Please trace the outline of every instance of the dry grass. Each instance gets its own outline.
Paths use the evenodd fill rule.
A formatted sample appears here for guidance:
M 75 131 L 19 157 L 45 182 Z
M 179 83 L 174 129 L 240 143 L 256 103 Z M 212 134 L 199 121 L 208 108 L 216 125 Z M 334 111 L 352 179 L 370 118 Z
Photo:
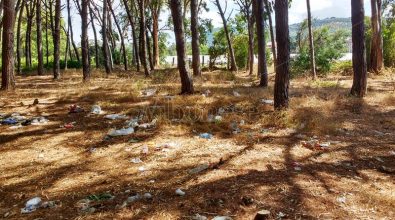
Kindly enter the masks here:
M 202 92 L 211 90 L 209 98 L 198 94 L 190 96 L 178 96 L 179 88 L 178 72 L 174 70 L 157 71 L 149 80 L 137 73 L 118 73 L 106 78 L 101 72 L 96 72 L 90 84 L 81 84 L 81 73 L 68 71 L 60 81 L 52 81 L 50 76 L 39 77 L 35 76 L 17 78 L 17 91 L 0 95 L 0 112 L 10 113 L 17 112 L 29 116 L 47 116 L 51 122 L 43 126 L 30 126 L 15 130 L 0 125 L 0 216 L 7 215 L 7 219 L 187 219 L 197 213 L 211 217 L 218 215 L 228 215 L 238 219 L 251 219 L 259 209 L 271 210 L 270 218 L 275 219 L 280 212 L 286 214 L 285 218 L 322 219 L 394 219 L 395 193 L 394 173 L 383 173 L 382 166 L 395 169 L 395 121 L 394 76 L 388 73 L 369 79 L 369 94 L 363 101 L 348 96 L 351 78 L 343 76 L 331 76 L 316 82 L 300 79 L 292 80 L 290 92 L 291 102 L 289 111 L 273 112 L 273 106 L 262 104 L 261 99 L 271 99 L 273 87 L 265 89 L 254 87 L 258 81 L 244 73 L 234 74 L 219 71 L 205 72 L 202 78 L 195 80 L 196 90 Z M 142 114 L 144 123 L 158 118 L 158 125 L 154 130 L 141 131 L 126 137 L 103 140 L 109 129 L 124 127 L 124 120 L 108 121 L 101 116 L 89 116 L 85 113 L 70 115 L 67 110 L 70 104 L 77 104 L 89 111 L 92 104 L 98 104 L 108 113 L 120 113 L 135 117 Z M 21 215 L 20 210 L 26 201 L 33 196 L 40 196 L 45 200 L 61 200 L 62 206 L 52 209 L 40 209 L 31 214 Z M 114 200 L 94 202 L 96 212 L 89 214 L 82 213 L 76 206 L 78 201 L 90 195 L 108 192 L 115 196 Z M 322 142 L 332 142 L 327 151 L 304 148 L 299 142 L 303 139 L 307 140 L 314 136 Z M 153 193 L 153 200 L 136 202 L 123 208 L 118 208 L 127 197 L 137 193 Z M 191 176 L 187 171 L 203 163 L 211 163 L 210 169 Z M 213 123 L 207 122 L 208 114 L 216 115 L 220 108 L 224 110 L 221 121 Z M 146 98 L 141 96 L 141 91 L 148 88 L 157 88 L 157 96 Z M 214 134 L 213 140 L 200 139 L 196 136 L 204 131 Z M 155 151 L 156 147 L 168 143 L 177 144 L 165 151 Z M 180 187 L 187 193 L 185 197 L 176 197 L 174 191 Z M 59 126 L 76 121 L 75 129 L 66 129 Z M 129 159 L 140 157 L 144 162 L 140 164 L 132 164 Z M 148 146 L 150 152 L 146 155 L 140 154 L 143 146 Z M 234 135 L 232 128 L 235 123 L 242 130 Z M 252 204 L 243 204 L 243 198 L 253 198 Z M 32 106 L 34 98 L 39 98 L 40 105 Z M 142 173 L 137 169 L 142 165 L 148 170 Z M 302 171 L 294 170 L 297 162 Z M 138 144 L 128 141 L 132 139 L 139 140 Z M 238 97 L 233 95 L 234 90 L 242 96 Z M 345 198 L 345 203 L 339 202 L 339 198 Z

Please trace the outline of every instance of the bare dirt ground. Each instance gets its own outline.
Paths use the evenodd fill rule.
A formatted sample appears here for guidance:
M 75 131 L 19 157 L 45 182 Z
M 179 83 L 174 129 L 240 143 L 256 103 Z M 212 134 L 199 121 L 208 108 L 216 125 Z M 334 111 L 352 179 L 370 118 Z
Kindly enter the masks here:
M 216 216 L 228 216 L 234 219 L 253 219 L 258 210 L 270 210 L 270 219 L 395 219 L 395 82 L 393 74 L 369 78 L 368 96 L 362 100 L 348 96 L 352 77 L 333 76 L 314 82 L 304 79 L 292 80 L 290 90 L 290 111 L 277 113 L 270 104 L 263 104 L 261 99 L 272 99 L 272 88 L 262 89 L 253 86 L 255 82 L 243 73 L 234 76 L 223 72 L 204 73 L 203 79 L 195 82 L 198 93 L 192 96 L 177 96 L 179 86 L 176 71 L 163 71 L 148 79 L 135 75 L 118 74 L 106 78 L 97 73 L 90 84 L 81 84 L 81 74 L 65 72 L 61 81 L 53 81 L 50 76 L 37 76 L 17 77 L 16 92 L 0 94 L 0 113 L 10 114 L 16 112 L 27 117 L 44 116 L 50 120 L 47 124 L 10 129 L 9 125 L 0 125 L 0 218 L 13 219 L 190 219 L 197 214 L 212 218 Z M 106 114 L 119 113 L 134 117 L 141 115 L 143 123 L 158 119 L 155 128 L 138 130 L 133 135 L 106 139 L 106 134 L 113 128 L 123 128 L 126 120 L 106 120 L 103 115 L 89 115 L 91 105 L 100 105 Z M 20 214 L 27 200 L 38 195 L 44 201 L 57 201 L 54 208 L 40 208 L 29 214 Z M 315 138 L 321 143 L 330 142 L 329 147 L 311 147 L 301 142 Z M 126 203 L 127 198 L 137 194 L 151 193 L 152 198 Z M 84 113 L 69 114 L 69 105 L 77 104 L 85 109 Z M 140 92 L 148 88 L 158 88 L 154 97 L 142 97 Z M 216 115 L 220 111 L 223 120 L 207 122 L 208 114 Z M 190 170 L 203 164 L 209 164 L 208 168 L 192 175 Z M 210 140 L 197 137 L 205 131 L 214 135 Z M 176 189 L 183 189 L 185 196 L 176 196 Z M 61 126 L 75 121 L 74 127 L 69 129 Z M 134 158 L 140 158 L 142 163 L 135 164 L 130 161 Z M 202 96 L 207 90 L 211 92 L 208 97 Z M 33 105 L 34 99 L 38 99 L 39 104 Z M 234 134 L 235 126 L 241 130 Z M 148 153 L 143 154 L 144 148 L 148 148 Z

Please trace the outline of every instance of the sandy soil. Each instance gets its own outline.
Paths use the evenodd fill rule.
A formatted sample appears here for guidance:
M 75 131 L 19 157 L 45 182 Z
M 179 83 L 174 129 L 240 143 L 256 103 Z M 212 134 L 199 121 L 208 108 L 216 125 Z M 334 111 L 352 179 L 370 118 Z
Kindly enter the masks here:
M 197 214 L 212 218 L 216 216 L 228 216 L 234 219 L 253 219 L 258 210 L 270 210 L 270 219 L 282 218 L 289 219 L 395 219 L 395 85 L 394 74 L 369 79 L 369 94 L 362 100 L 347 96 L 352 78 L 345 76 L 333 76 L 313 83 L 303 78 L 292 80 L 290 91 L 290 111 L 277 113 L 270 104 L 263 104 L 261 99 L 272 99 L 272 87 L 265 89 L 254 87 L 254 80 L 242 73 L 235 77 L 223 72 L 204 73 L 204 79 L 195 81 L 198 94 L 186 97 L 177 95 L 179 86 L 176 73 L 167 70 L 150 79 L 134 75 L 118 74 L 107 78 L 96 75 L 89 84 L 82 84 L 80 74 L 67 71 L 61 81 L 53 81 L 50 76 L 17 77 L 17 88 L 15 92 L 0 94 L 0 113 L 10 114 L 16 112 L 27 117 L 43 116 L 50 120 L 47 124 L 26 126 L 11 130 L 9 125 L 0 125 L 0 216 L 9 219 L 190 219 Z M 142 116 L 140 123 L 159 120 L 154 128 L 137 130 L 135 134 L 113 138 L 105 138 L 110 129 L 125 127 L 125 120 L 106 120 L 104 116 L 112 113 L 125 114 L 130 117 Z M 40 208 L 29 214 L 20 214 L 27 200 L 38 195 L 44 201 L 57 201 L 54 208 Z M 151 193 L 152 198 L 128 203 L 123 202 L 135 194 Z M 107 114 L 90 116 L 89 111 L 94 104 L 100 105 Z M 329 147 L 313 147 L 301 142 L 315 138 L 319 144 L 330 143 Z M 223 110 L 222 121 L 208 122 L 207 116 Z M 142 97 L 140 92 L 148 88 L 158 88 L 154 97 Z M 75 104 L 81 106 L 86 112 L 69 114 L 69 106 Z M 203 164 L 209 167 L 200 172 L 191 174 L 191 170 Z M 205 131 L 214 135 L 210 140 L 197 137 Z M 176 196 L 176 189 L 183 189 L 185 196 Z M 63 128 L 64 124 L 75 122 L 74 128 Z M 130 161 L 134 158 L 140 158 L 142 163 L 135 164 Z M 207 97 L 202 96 L 208 89 L 212 93 Z M 233 133 L 235 126 L 240 129 L 240 133 Z M 33 105 L 34 99 L 38 99 L 39 104 Z M 236 90 L 241 96 L 234 96 Z M 141 152 L 148 148 L 148 153 Z

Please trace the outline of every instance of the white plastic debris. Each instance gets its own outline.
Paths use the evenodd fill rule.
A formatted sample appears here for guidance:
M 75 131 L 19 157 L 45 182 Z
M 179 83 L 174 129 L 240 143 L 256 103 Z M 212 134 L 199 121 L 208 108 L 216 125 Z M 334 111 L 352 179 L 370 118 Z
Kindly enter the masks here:
M 209 219 L 205 216 L 198 214 L 195 215 L 191 217 L 193 218 L 190 219 L 195 220 L 205 220 Z
M 142 172 L 146 171 L 146 168 L 142 166 L 137 169 L 141 172 Z
M 30 213 L 35 211 L 36 209 L 40 207 L 42 201 L 40 197 L 35 197 L 31 199 L 26 202 L 25 207 L 21 209 L 21 213 L 24 214 Z
M 236 92 L 238 91 L 233 91 L 233 95 L 236 97 L 240 97 L 241 96 L 240 93 Z
M 107 115 L 103 118 L 111 120 L 123 119 L 127 119 L 129 118 L 125 115 L 119 114 L 109 114 L 111 115 Z
M 181 196 L 185 196 L 186 193 L 180 189 L 178 189 L 175 191 L 176 195 Z
M 336 199 L 338 201 L 336 202 L 342 203 L 344 203 L 342 204 L 346 203 L 346 197 L 345 196 L 341 196 Z
M 214 121 L 217 123 L 221 122 L 223 120 L 222 116 L 217 115 L 216 117 L 215 115 Z
M 145 193 L 143 196 L 144 199 L 152 199 L 153 198 L 152 194 L 148 193 Z
M 134 158 L 129 161 L 135 164 L 138 164 L 144 162 L 139 158 Z
M 108 136 L 115 137 L 120 136 L 124 136 L 129 135 L 134 133 L 134 129 L 132 128 L 125 128 L 117 130 L 114 129 L 109 131 Z
M 104 113 L 99 105 L 93 105 L 91 109 L 91 112 L 89 113 L 94 114 L 98 114 L 99 115 Z
M 17 124 L 19 125 L 15 125 L 8 128 L 14 130 L 24 127 L 20 124 Z
M 157 91 L 156 89 L 147 89 L 143 91 L 142 90 L 141 95 L 144 97 L 150 97 L 155 95 Z
M 263 104 L 272 105 L 274 104 L 274 100 L 270 100 L 262 99 L 261 101 Z
M 139 129 L 150 129 L 156 126 L 157 120 L 158 119 L 155 119 L 150 122 L 151 123 L 146 123 L 139 125 L 138 126 Z
M 145 146 L 142 146 L 141 151 L 141 153 L 146 155 L 147 153 L 148 155 L 149 149 L 147 145 L 143 145 Z
M 282 213 L 284 212 L 279 212 L 277 215 L 278 218 L 282 218 L 286 217 L 286 214 Z
M 130 203 L 136 202 L 142 199 L 141 195 L 140 194 L 136 194 L 136 195 L 129 197 L 128 196 L 127 202 Z
M 41 125 L 46 124 L 50 121 L 44 117 L 37 117 L 39 118 L 34 118 L 31 123 L 31 125 Z
M 135 127 L 139 126 L 139 120 L 138 118 L 134 118 L 132 119 L 125 122 L 127 123 L 125 123 L 127 127 L 131 127 L 135 128 Z
M 232 218 L 228 216 L 217 216 L 212 219 L 213 220 L 232 220 Z

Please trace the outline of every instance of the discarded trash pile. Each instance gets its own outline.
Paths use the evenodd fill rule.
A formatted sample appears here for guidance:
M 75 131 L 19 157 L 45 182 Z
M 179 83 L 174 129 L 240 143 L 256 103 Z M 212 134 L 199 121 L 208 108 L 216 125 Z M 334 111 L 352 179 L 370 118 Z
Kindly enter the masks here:
M 41 116 L 39 117 L 33 117 L 29 118 L 25 116 L 22 116 L 18 113 L 12 113 L 11 115 L 3 114 L 0 113 L 0 125 L 13 125 L 9 128 L 12 129 L 16 129 L 20 128 L 24 126 L 35 125 L 37 126 L 46 124 L 50 121 L 46 118 Z

